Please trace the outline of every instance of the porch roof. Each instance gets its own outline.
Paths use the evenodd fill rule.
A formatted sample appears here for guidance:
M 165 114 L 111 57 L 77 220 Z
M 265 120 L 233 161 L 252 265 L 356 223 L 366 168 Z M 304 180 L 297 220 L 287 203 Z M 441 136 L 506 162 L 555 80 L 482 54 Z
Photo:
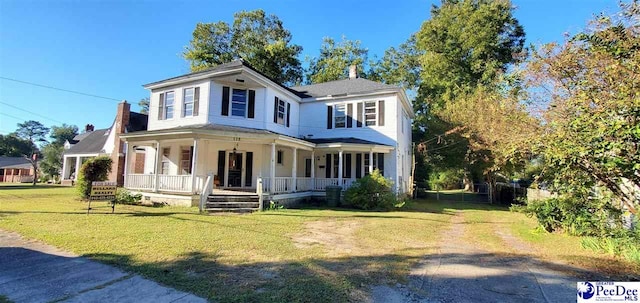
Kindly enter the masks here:
M 395 147 L 389 145 L 366 140 L 357 138 L 349 137 L 341 137 L 339 138 L 327 138 L 307 139 L 305 140 L 315 144 L 315 148 L 320 149 L 338 149 L 358 151 L 389 152 Z

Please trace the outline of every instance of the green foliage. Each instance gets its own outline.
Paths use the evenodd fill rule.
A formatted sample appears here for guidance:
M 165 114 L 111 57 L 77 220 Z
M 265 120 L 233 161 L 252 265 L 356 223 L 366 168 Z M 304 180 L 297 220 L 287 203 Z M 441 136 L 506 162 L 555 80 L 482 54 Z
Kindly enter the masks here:
M 581 240 L 582 247 L 609 254 L 615 256 L 619 256 L 633 263 L 640 264 L 640 230 L 633 231 L 627 230 L 619 230 L 618 233 L 608 237 L 586 237 Z
M 118 188 L 116 193 L 116 197 L 115 202 L 119 204 L 135 205 L 139 205 L 143 196 L 140 194 L 132 194 L 127 190 L 123 188 Z
M 362 78 L 365 74 L 365 67 L 367 63 L 368 53 L 368 49 L 361 47 L 359 40 L 349 40 L 343 36 L 341 42 L 336 42 L 333 38 L 325 37 L 321 45 L 320 54 L 317 58 L 310 59 L 309 68 L 306 77 L 308 83 L 319 83 L 343 79 L 347 79 L 349 74 L 349 67 L 356 64 L 358 71 L 358 76 Z
M 52 143 L 45 145 L 42 149 L 43 158 L 40 162 L 40 170 L 46 175 L 50 178 L 54 178 L 59 175 L 59 173 L 62 167 L 62 160 L 63 162 L 62 154 L 64 150 L 63 145 L 55 144 L 56 143 Z
M 29 120 L 22 123 L 17 124 L 18 127 L 16 131 L 16 135 L 21 138 L 32 142 L 36 145 L 36 142 L 41 143 L 47 141 L 45 137 L 49 132 L 49 128 L 45 127 L 42 123 L 33 120 Z
M 598 236 L 603 237 L 612 235 L 621 226 L 617 226 L 613 223 L 619 222 L 620 210 L 612 206 L 606 199 L 577 199 L 567 196 L 562 197 L 552 198 L 529 202 L 526 206 L 514 207 L 511 209 L 521 211 L 531 217 L 535 216 L 540 226 L 548 232 L 563 231 L 575 236 Z
M 100 156 L 98 157 L 86 160 L 81 166 L 78 178 L 77 185 L 77 189 L 79 194 L 82 199 L 87 199 L 90 195 L 92 182 L 97 181 L 106 181 L 111 170 L 112 159 L 106 156 Z
M 396 197 L 392 190 L 392 182 L 384 177 L 379 170 L 374 170 L 372 173 L 357 180 L 353 184 L 345 193 L 345 205 L 366 210 L 389 210 L 393 209 L 397 202 Z
M 52 126 L 50 136 L 52 140 L 51 144 L 52 143 L 62 146 L 66 141 L 71 141 L 78 133 L 78 127 L 74 125 L 63 124 L 60 126 Z
M 284 205 L 282 205 L 278 202 L 280 201 L 275 201 L 271 200 L 270 202 L 269 200 L 269 205 L 267 209 L 265 210 L 269 210 L 273 211 L 276 210 L 280 210 L 285 209 Z
M 435 190 L 447 190 L 460 188 L 460 184 L 464 176 L 464 171 L 460 169 L 445 169 L 441 170 L 432 171 L 429 175 L 428 184 L 430 189 Z
M 397 47 L 391 47 L 387 49 L 381 59 L 371 64 L 371 68 L 368 73 L 367 78 L 374 81 L 379 81 L 387 84 L 400 86 L 412 90 L 417 89 L 420 83 L 420 78 L 421 66 L 419 60 L 423 53 L 416 48 L 416 38 L 413 34 L 408 40 Z
M 150 101 L 149 97 L 146 97 L 139 100 L 138 104 L 140 108 L 140 113 L 144 114 L 148 114 L 149 110 L 149 105 Z
M 193 33 L 193 38 L 183 54 L 184 58 L 189 61 L 192 71 L 199 71 L 241 58 L 255 68 L 271 78 L 281 83 L 288 83 L 293 84 L 302 82 L 302 69 L 301 64 L 297 57 L 302 51 L 302 47 L 291 43 L 291 34 L 283 25 L 281 20 L 275 15 L 267 15 L 262 9 L 251 11 L 242 11 L 235 13 L 233 25 L 221 21 L 213 23 L 197 23 Z
M 26 156 L 30 155 L 32 151 L 37 148 L 28 140 L 22 139 L 13 134 L 4 135 L 0 134 L 0 156 L 17 157 Z

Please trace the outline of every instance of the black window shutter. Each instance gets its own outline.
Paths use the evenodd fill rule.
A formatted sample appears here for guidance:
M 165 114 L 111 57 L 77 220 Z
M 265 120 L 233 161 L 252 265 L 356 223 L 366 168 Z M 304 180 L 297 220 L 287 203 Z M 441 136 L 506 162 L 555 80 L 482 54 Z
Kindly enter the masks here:
M 384 155 L 383 153 L 379 153 L 378 152 L 377 157 L 378 155 L 377 168 L 384 177 Z
M 218 168 L 217 173 L 218 179 L 220 182 L 220 186 L 224 186 L 224 175 L 226 159 L 225 160 L 226 152 L 222 150 L 218 152 Z
M 363 116 L 363 104 L 364 103 L 360 102 L 358 103 L 357 104 L 357 113 L 356 122 L 357 120 L 356 126 L 358 127 L 362 127 L 363 123 L 362 124 Z
M 361 178 L 362 176 L 362 155 L 361 153 L 357 153 L 356 156 L 356 170 L 355 174 L 356 178 Z
M 351 178 L 351 170 L 352 172 L 351 163 L 352 157 L 350 153 L 345 155 L 345 163 L 346 167 L 344 177 L 347 178 Z
M 348 128 L 352 128 L 353 126 L 353 117 L 352 119 L 353 113 L 353 106 L 350 102 L 350 104 L 347 104 L 347 114 L 346 127 Z
M 193 174 L 192 168 L 193 166 L 194 156 L 193 158 L 194 152 L 194 146 L 190 146 L 189 153 L 189 169 L 188 167 L 189 174 Z
M 250 118 L 254 118 L 255 116 L 255 91 L 253 90 L 249 90 L 248 110 L 248 114 L 247 117 Z
M 194 90 L 194 95 L 193 112 L 193 116 L 198 116 L 199 114 L 199 97 L 200 89 L 199 87 L 195 87 Z
M 331 158 L 331 154 L 326 154 L 325 177 L 327 178 L 331 178 L 332 165 Z
M 333 121 L 333 108 L 332 106 L 328 106 L 327 109 L 327 129 L 332 129 Z
M 279 99 L 280 98 L 276 97 L 274 99 L 274 109 L 273 122 L 276 123 L 278 122 L 277 117 L 278 119 L 278 107 Z
M 252 178 L 253 158 L 253 153 L 251 152 L 246 152 L 246 159 L 245 178 L 245 186 L 247 187 L 251 187 L 252 185 Z
M 287 109 L 286 116 L 286 126 L 289 127 L 290 125 L 290 103 L 287 103 L 287 106 L 286 111 Z
M 222 110 L 221 114 L 224 116 L 229 116 L 229 101 L 230 103 L 229 96 L 230 91 L 229 87 L 225 86 L 223 87 L 222 96 Z
M 378 124 L 380 126 L 384 126 L 385 120 L 385 113 L 384 100 L 379 100 L 378 107 L 379 107 Z
M 161 93 L 159 99 L 158 117 L 158 120 L 163 120 L 164 118 L 164 108 L 165 94 L 163 93 Z

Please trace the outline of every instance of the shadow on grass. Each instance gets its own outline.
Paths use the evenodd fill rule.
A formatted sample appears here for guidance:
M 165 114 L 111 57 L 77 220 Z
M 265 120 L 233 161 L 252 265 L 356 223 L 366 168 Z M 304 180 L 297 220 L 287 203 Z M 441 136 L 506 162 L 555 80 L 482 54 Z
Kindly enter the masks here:
M 50 184 L 38 184 L 35 186 L 29 183 L 30 184 L 20 183 L 16 184 L 8 183 L 0 183 L 0 191 L 7 190 L 16 190 L 37 189 L 49 189 L 53 188 L 60 189 L 67 189 L 71 187 L 66 186 Z
M 171 261 L 143 261 L 131 255 L 102 253 L 86 254 L 85 257 L 141 275 L 165 285 L 219 302 L 333 302 L 364 301 L 370 294 L 372 286 L 402 284 L 405 291 L 410 292 L 414 299 L 486 302 L 508 301 L 535 302 L 544 301 L 544 295 L 540 289 L 546 288 L 562 298 L 575 298 L 575 281 L 590 280 L 600 280 L 602 277 L 574 267 L 536 260 L 526 255 L 483 253 L 457 254 L 437 254 L 421 257 L 395 254 L 295 260 L 268 262 L 230 264 L 222 262 L 218 254 L 190 251 Z M 34 283 L 21 276 L 31 274 L 23 269 L 26 261 L 31 267 L 46 261 L 48 254 L 32 250 L 0 247 L 0 254 L 4 269 L 0 271 L 0 280 L 7 282 L 0 285 L 0 293 L 11 299 L 11 287 L 20 287 L 20 283 Z M 471 274 L 477 269 L 490 269 L 492 273 L 481 277 L 436 269 L 443 266 L 465 266 Z M 32 289 L 56 288 L 55 293 L 66 293 L 65 287 L 73 287 L 73 281 L 64 281 L 59 277 L 55 285 L 44 281 Z M 571 285 L 550 282 L 555 274 L 549 270 L 572 274 Z M 407 269 L 419 261 L 433 267 L 421 274 L 406 275 Z M 534 275 L 526 266 L 535 266 L 543 269 Z M 594 264 L 612 261 L 598 258 L 589 258 Z M 539 284 L 538 278 L 547 281 Z M 51 256 L 58 259 L 67 257 Z

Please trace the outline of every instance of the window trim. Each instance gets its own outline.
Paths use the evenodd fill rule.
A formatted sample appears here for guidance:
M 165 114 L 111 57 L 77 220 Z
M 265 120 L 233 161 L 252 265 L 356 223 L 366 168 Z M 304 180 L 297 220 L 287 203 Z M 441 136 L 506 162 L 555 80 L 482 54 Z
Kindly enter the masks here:
M 230 87 L 229 100 L 229 113 L 228 117 L 241 118 L 247 118 L 248 110 L 249 96 L 249 89 L 245 88 L 242 88 Z M 234 102 L 233 98 L 234 94 L 234 91 L 244 91 L 245 95 L 244 102 L 243 116 L 235 115 L 234 114 Z M 237 100 L 236 103 L 238 103 Z
M 168 91 L 164 92 L 164 97 L 163 120 L 170 120 L 174 118 L 175 116 L 175 91 L 171 90 L 173 91 Z M 173 95 L 172 96 L 172 101 L 170 106 L 168 102 L 167 102 L 169 94 Z M 168 108 L 171 108 L 171 117 L 168 116 Z
M 194 115 L 195 99 L 195 87 L 189 87 L 183 89 L 183 93 L 182 100 L 183 100 L 182 105 L 182 117 L 193 117 Z M 187 92 L 188 90 L 192 90 L 191 97 L 191 101 L 187 103 L 187 96 L 188 96 Z M 186 110 L 187 105 L 191 105 L 191 114 L 187 115 L 187 108 Z
M 377 126 L 379 110 L 378 107 L 378 102 L 375 100 L 371 101 L 363 101 L 363 126 L 368 127 Z M 369 107 L 369 109 L 373 109 L 373 113 L 369 113 L 369 115 L 374 115 L 373 119 L 372 120 L 367 118 L 367 103 L 373 103 L 373 107 Z M 373 124 L 369 124 L 370 121 L 373 121 Z
M 279 98 L 278 99 L 278 105 L 277 120 L 276 124 L 286 126 L 287 114 L 287 110 L 286 110 L 288 102 Z M 280 120 L 280 114 L 282 114 L 282 120 Z
M 347 128 L 347 103 L 337 103 L 333 105 L 334 109 L 334 118 L 333 116 L 334 124 L 334 128 Z M 342 118 L 341 126 L 338 125 L 338 118 Z M 342 107 L 342 112 L 337 108 Z M 341 113 L 341 115 L 338 114 Z

